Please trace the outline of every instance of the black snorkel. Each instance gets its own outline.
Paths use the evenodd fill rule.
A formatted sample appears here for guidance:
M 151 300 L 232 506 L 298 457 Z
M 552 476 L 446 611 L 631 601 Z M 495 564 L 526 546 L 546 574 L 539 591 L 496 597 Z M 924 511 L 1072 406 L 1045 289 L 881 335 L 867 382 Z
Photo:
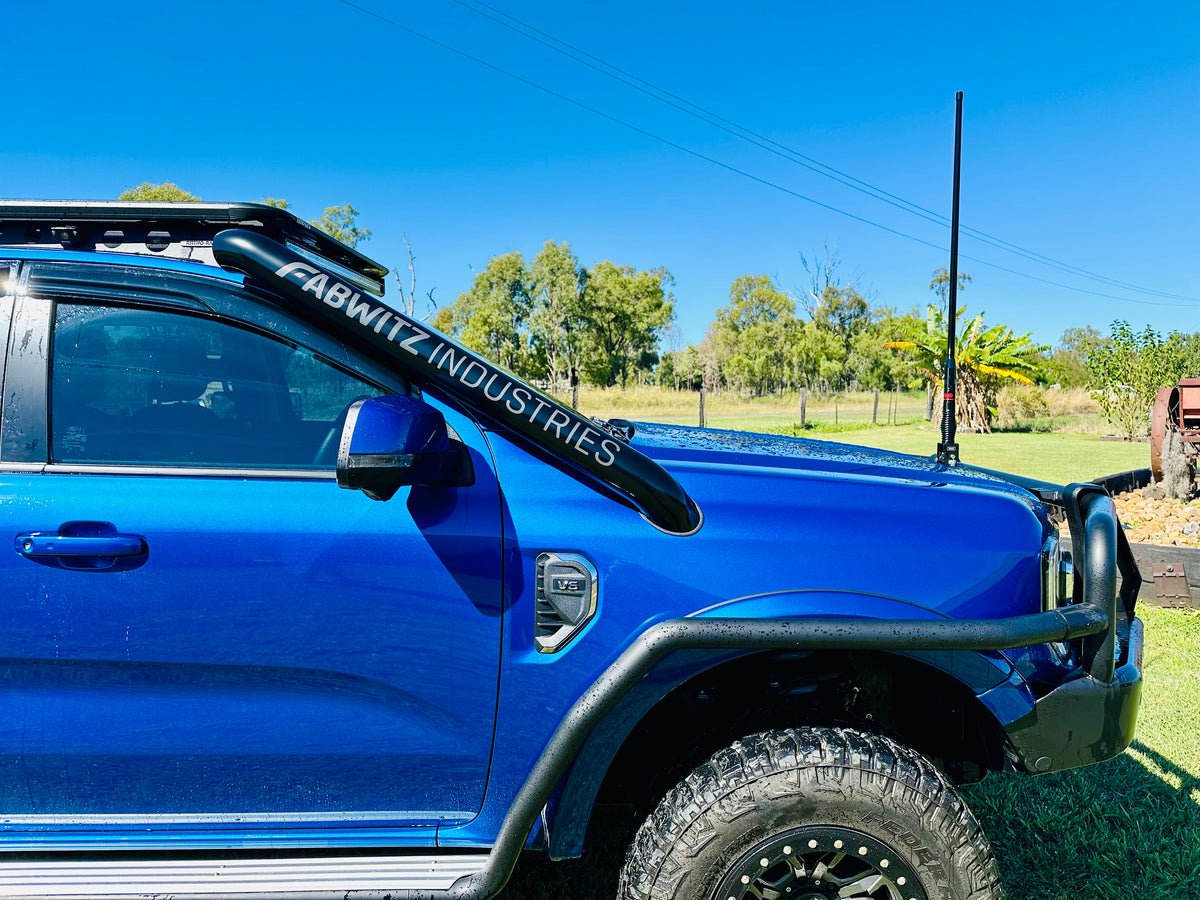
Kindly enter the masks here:
M 672 535 L 694 534 L 702 524 L 702 514 L 677 481 L 657 463 L 596 422 L 578 414 L 443 335 L 360 291 L 313 259 L 303 256 L 256 232 L 236 228 L 219 232 L 213 239 L 213 255 L 222 267 L 245 274 L 255 283 L 288 300 L 294 309 L 351 341 L 398 360 L 426 382 L 463 401 L 504 430 L 550 453 L 553 459 L 637 509 L 652 525 Z

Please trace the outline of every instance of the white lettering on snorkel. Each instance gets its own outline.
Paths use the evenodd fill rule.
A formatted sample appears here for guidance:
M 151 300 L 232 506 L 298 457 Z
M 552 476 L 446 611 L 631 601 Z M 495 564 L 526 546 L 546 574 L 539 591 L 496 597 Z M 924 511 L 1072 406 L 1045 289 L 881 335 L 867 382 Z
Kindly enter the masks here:
M 311 275 L 317 273 L 317 269 L 303 262 L 293 262 L 285 265 L 275 272 L 278 277 L 285 278 L 291 275 L 292 271 L 302 271 L 306 275 Z
M 447 348 L 440 361 L 437 365 L 439 369 L 447 369 L 452 377 L 456 377 L 459 369 L 467 360 L 466 355 L 460 356 L 456 355 L 453 348 Z M 447 368 L 446 361 L 449 359 L 451 362 Z
M 473 389 L 478 387 L 488 375 L 488 371 L 486 367 L 477 361 L 471 360 L 460 378 L 461 383 L 468 387 Z M 479 372 L 478 378 L 472 382 L 468 381 L 468 377 L 473 368 L 478 368 Z
M 530 394 L 528 390 L 520 387 L 515 387 L 512 392 L 512 399 L 505 404 L 509 411 L 515 415 L 520 415 L 524 413 L 526 400 L 530 399 Z M 518 405 L 513 405 L 515 400 Z
M 430 334 L 414 326 L 410 325 L 409 327 L 416 333 L 411 337 L 406 339 L 400 343 L 401 348 L 414 355 L 419 355 L 419 351 L 413 346 L 426 338 L 430 337 Z M 432 362 L 432 353 L 430 359 Z
M 431 352 L 426 353 L 432 334 L 393 310 L 365 298 L 357 291 L 305 262 L 290 262 L 278 268 L 274 274 L 281 279 L 287 279 L 331 308 L 341 310 L 348 319 L 425 361 L 429 366 L 503 410 L 510 416 L 523 418 L 546 434 L 552 434 L 557 441 L 604 467 L 613 466 L 622 446 L 617 440 L 604 437 L 576 415 L 541 398 L 532 391 L 462 350 L 438 340 Z M 548 410 L 545 421 L 538 420 Z
M 570 418 L 561 410 L 552 411 L 543 427 L 543 431 L 546 431 L 553 427 L 557 438 L 562 441 L 561 429 L 565 426 L 570 424 Z M 561 422 L 557 421 L 561 416 Z
M 356 293 L 347 303 L 345 310 L 347 317 L 356 318 L 363 326 L 370 326 L 376 317 L 381 314 L 386 314 L 386 310 L 380 306 L 372 308 L 368 300 L 359 303 L 360 296 Z
M 504 397 L 506 393 L 512 385 L 511 382 L 506 382 L 499 392 L 496 396 L 492 396 L 490 389 L 497 377 L 497 374 L 492 374 L 489 378 L 487 383 L 484 387 L 484 394 L 487 399 L 495 403 L 499 403 Z
M 302 290 L 315 294 L 319 299 L 322 298 L 325 288 L 328 282 L 328 275 L 318 272 L 303 285 Z
M 336 283 L 328 289 L 324 298 L 324 302 L 335 308 L 341 308 L 345 301 L 351 298 L 354 294 L 353 290 L 348 286 L 340 283 Z

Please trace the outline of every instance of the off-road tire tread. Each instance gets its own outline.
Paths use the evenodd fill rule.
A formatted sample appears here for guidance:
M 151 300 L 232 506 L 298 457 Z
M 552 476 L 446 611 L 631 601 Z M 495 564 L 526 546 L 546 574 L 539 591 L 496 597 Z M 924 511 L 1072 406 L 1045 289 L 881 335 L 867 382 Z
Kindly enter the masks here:
M 813 790 L 836 791 L 847 779 L 858 796 L 870 796 L 881 810 L 908 808 L 950 849 L 953 868 L 965 876 L 966 893 L 949 893 L 929 900 L 1004 900 L 995 861 L 981 827 L 948 780 L 923 756 L 884 736 L 839 728 L 806 727 L 777 730 L 751 735 L 716 753 L 673 788 L 639 829 L 631 845 L 619 880 L 618 900 L 703 900 L 680 893 L 690 859 L 736 819 L 776 797 Z

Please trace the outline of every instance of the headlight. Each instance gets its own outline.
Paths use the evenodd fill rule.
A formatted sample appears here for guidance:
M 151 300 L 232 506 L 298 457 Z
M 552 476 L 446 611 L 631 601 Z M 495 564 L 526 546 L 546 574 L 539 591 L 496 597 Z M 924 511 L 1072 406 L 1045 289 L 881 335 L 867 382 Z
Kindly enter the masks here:
M 1042 607 L 1045 612 L 1071 603 L 1073 598 L 1074 578 L 1072 559 L 1070 551 L 1063 548 L 1058 536 L 1054 534 L 1048 538 L 1042 553 L 1043 585 L 1043 600 Z

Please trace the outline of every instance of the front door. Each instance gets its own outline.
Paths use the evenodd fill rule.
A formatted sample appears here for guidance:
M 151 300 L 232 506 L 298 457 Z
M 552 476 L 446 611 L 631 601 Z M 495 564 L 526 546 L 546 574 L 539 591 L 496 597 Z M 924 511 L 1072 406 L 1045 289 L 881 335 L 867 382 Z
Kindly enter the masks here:
M 0 631 L 0 802 L 6 829 L 34 833 L 127 829 L 134 840 L 218 833 L 321 835 L 347 827 L 401 830 L 467 820 L 481 807 L 494 720 L 500 637 L 500 520 L 498 492 L 483 437 L 470 419 L 442 406 L 448 422 L 470 450 L 477 478 L 466 488 L 407 487 L 382 504 L 336 486 L 332 472 L 343 409 L 355 398 L 398 389 L 315 353 L 293 322 L 289 341 L 209 314 L 129 302 L 73 302 L 34 295 L 17 298 L 7 376 L 0 496 L 3 627 Z

